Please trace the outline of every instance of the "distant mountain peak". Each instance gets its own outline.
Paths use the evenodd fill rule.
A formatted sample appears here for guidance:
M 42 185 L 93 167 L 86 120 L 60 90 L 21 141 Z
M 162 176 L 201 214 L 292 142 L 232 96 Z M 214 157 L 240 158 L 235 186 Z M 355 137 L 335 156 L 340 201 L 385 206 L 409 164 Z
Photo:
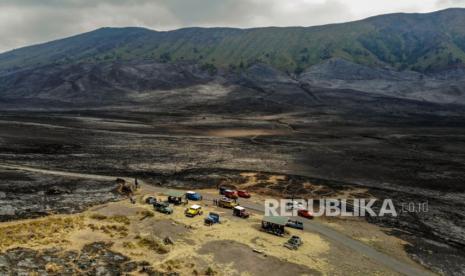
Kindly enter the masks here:
M 119 28 L 107 27 L 67 38 L 27 47 L 0 54 L 0 71 L 11 71 L 20 68 L 59 63 L 94 62 L 140 59 L 151 59 L 163 62 L 182 62 L 187 61 L 202 64 L 212 64 L 218 67 L 229 68 L 238 68 L 249 64 L 260 63 L 267 64 L 280 70 L 299 73 L 312 66 L 333 59 L 342 59 L 365 66 L 376 67 L 383 67 L 387 65 L 398 70 L 411 70 L 423 72 L 433 71 L 464 66 L 465 56 L 465 9 L 455 8 L 424 14 L 391 14 L 372 17 L 363 20 L 339 24 L 311 27 L 284 27 L 241 29 L 229 28 L 200 28 L 194 27 L 160 32 L 138 27 L 125 27 Z

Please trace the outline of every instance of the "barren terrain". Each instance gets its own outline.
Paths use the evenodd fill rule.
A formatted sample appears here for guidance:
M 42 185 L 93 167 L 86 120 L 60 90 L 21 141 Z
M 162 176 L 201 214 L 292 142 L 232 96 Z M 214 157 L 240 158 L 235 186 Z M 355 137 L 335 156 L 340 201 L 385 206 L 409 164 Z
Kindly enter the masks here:
M 153 207 L 143 202 L 146 196 L 156 196 L 160 199 L 164 198 L 162 193 L 155 193 L 153 187 L 144 185 L 137 193 L 135 205 L 126 200 L 95 206 L 82 213 L 74 215 L 54 215 L 43 218 L 16 221 L 5 223 L 0 226 L 0 271 L 8 273 L 46 272 L 51 273 L 118 273 L 127 272 L 135 275 L 141 272 L 156 273 L 179 273 L 183 275 L 201 274 L 234 275 L 279 275 L 290 272 L 294 275 L 330 275 L 365 274 L 398 275 L 395 271 L 383 267 L 370 259 L 316 233 L 288 229 L 288 235 L 299 235 L 304 241 L 304 245 L 297 251 L 287 250 L 282 245 L 286 239 L 258 231 L 262 214 L 255 213 L 247 220 L 231 216 L 231 210 L 214 208 L 209 200 L 201 203 L 205 215 L 210 211 L 220 213 L 222 223 L 207 227 L 203 223 L 204 215 L 191 218 L 185 217 L 183 206 L 175 207 L 173 216 L 154 212 Z M 397 250 L 403 250 L 396 240 L 386 242 Z M 201 194 L 214 196 L 215 190 L 200 190 Z M 403 261 L 422 269 L 404 256 L 397 256 Z M 377 235 L 383 234 L 379 228 L 373 228 L 370 232 Z M 16 254 L 22 254 L 21 262 L 15 263 Z M 90 262 L 86 259 L 94 256 L 99 262 Z M 168 236 L 173 244 L 164 242 Z M 348 253 L 351 257 L 346 259 Z
M 59 171 L 140 178 L 153 185 L 189 189 L 215 188 L 223 183 L 256 192 L 256 198 L 293 196 L 307 198 L 336 197 L 393 198 L 397 207 L 406 202 L 429 202 L 429 213 L 404 213 L 398 218 L 372 218 L 354 220 L 334 219 L 328 220 L 328 226 L 391 256 L 400 257 L 413 266 L 418 262 L 437 272 L 453 275 L 463 273 L 463 206 L 464 193 L 461 183 L 464 168 L 463 137 L 465 133 L 456 119 L 436 121 L 436 125 L 423 125 L 415 119 L 404 120 L 405 127 L 398 121 L 392 124 L 372 118 L 361 121 L 344 118 L 343 123 L 336 115 L 308 113 L 284 113 L 280 115 L 252 114 L 230 116 L 206 113 L 202 115 L 142 113 L 120 111 L 100 112 L 81 111 L 56 113 L 45 112 L 21 113 L 15 112 L 1 113 L 0 153 L 2 164 L 1 183 L 2 218 L 6 220 L 35 217 L 55 213 L 76 213 L 92 205 L 120 199 L 114 191 L 113 178 L 85 179 L 13 170 L 15 165 Z M 330 256 L 342 256 L 331 261 L 328 251 L 314 255 L 308 260 L 299 264 L 324 274 L 330 271 L 336 272 L 336 260 L 341 260 L 346 248 L 334 242 Z M 192 246 L 202 252 L 210 252 L 228 240 L 233 240 L 234 251 L 241 252 L 249 250 L 251 242 L 224 235 L 221 239 L 212 237 Z M 353 266 L 349 263 L 340 265 L 375 272 L 383 269 L 377 266 Z M 86 227 L 81 246 L 87 238 L 97 235 L 96 242 L 106 234 L 91 234 Z M 126 206 L 124 216 L 138 216 L 134 206 Z M 202 263 L 212 263 L 202 256 L 203 261 L 189 261 L 199 266 L 198 272 L 206 268 Z M 132 257 L 117 244 L 109 248 L 127 256 Z M 100 208 L 103 215 L 110 217 L 119 213 Z M 163 269 L 161 260 L 147 259 L 159 269 Z M 218 253 L 215 263 L 225 262 L 225 257 Z M 180 223 L 187 223 L 184 218 L 181 214 Z M 93 224 L 86 218 L 84 225 Z M 29 247 L 20 243 L 14 246 Z M 304 239 L 318 239 L 310 236 Z
M 394 14 L 377 16 L 355 22 L 309 27 L 279 27 L 244 29 L 226 28 L 190 28 L 159 32 L 137 27 L 121 28 L 103 28 L 71 37 L 0 53 L 0 275 L 138 275 L 399 275 L 465 275 L 465 42 L 463 9 L 449 9 L 427 14 Z M 378 199 L 373 208 L 377 214 L 384 199 L 391 199 L 399 216 L 323 217 L 303 221 L 304 231 L 289 230 L 287 234 L 299 234 L 305 243 L 297 252 L 282 247 L 284 239 L 258 231 L 267 198 L 315 199 Z M 161 197 L 165 189 L 194 190 L 202 192 L 204 213 L 214 210 L 221 214 L 222 223 L 211 227 L 203 226 L 203 217 L 185 218 L 182 207 L 176 207 L 173 215 L 158 214 L 142 200 L 149 194 Z M 239 202 L 254 213 L 247 221 L 232 217 L 229 210 L 218 210 L 210 205 L 220 185 L 251 191 L 253 198 Z M 122 184 L 136 180 L 143 184 L 132 205 L 127 197 L 131 188 Z

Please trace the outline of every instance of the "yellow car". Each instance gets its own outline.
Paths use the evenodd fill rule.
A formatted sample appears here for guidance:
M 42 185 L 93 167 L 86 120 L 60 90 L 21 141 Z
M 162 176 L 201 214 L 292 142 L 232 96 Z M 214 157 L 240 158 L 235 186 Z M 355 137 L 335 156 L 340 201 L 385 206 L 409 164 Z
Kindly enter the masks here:
M 185 210 L 185 215 L 188 217 L 194 217 L 198 215 L 202 215 L 203 214 L 202 207 L 198 205 L 193 205 L 191 206 Z

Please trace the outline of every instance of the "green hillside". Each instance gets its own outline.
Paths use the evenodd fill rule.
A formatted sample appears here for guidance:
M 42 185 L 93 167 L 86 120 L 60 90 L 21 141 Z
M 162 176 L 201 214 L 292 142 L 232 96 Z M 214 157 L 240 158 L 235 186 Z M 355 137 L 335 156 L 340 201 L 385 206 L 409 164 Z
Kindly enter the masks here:
M 465 64 L 465 9 L 450 9 L 428 14 L 392 14 L 373 17 L 364 20 L 346 23 L 312 27 L 276 27 L 245 29 L 223 28 L 188 28 L 165 32 L 159 32 L 141 28 L 104 28 L 68 38 L 23 48 L 0 54 L 0 70 L 11 70 L 19 67 L 63 63 L 87 61 L 91 62 L 148 58 L 167 62 L 190 61 L 211 64 L 220 67 L 239 68 L 258 61 L 270 64 L 282 70 L 299 71 L 333 57 L 337 57 L 365 65 L 376 66 L 389 65 L 399 69 L 411 69 L 419 71 L 432 71 Z

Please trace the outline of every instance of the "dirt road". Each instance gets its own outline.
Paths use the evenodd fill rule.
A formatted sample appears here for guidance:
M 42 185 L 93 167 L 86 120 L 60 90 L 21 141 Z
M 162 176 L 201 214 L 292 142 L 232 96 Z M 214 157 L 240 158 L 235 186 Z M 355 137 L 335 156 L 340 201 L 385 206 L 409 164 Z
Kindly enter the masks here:
M 359 241 L 357 241 L 342 233 L 323 225 L 317 221 L 310 221 L 306 220 L 304 224 L 305 231 L 318 233 L 330 240 L 341 244 L 348 248 L 369 258 L 381 265 L 382 265 L 392 270 L 405 275 L 435 275 L 425 269 L 417 268 L 398 260 L 371 247 Z M 120 176 L 108 176 L 61 171 L 42 169 L 10 164 L 0 164 L 0 168 L 12 169 L 55 175 L 82 178 L 104 180 L 113 180 L 118 177 L 129 180 L 133 179 Z M 264 208 L 263 204 L 254 203 L 244 200 L 240 201 L 241 205 L 260 214 L 264 214 Z M 145 189 L 155 192 L 163 192 L 167 190 L 166 188 L 158 187 L 146 184 L 140 181 Z M 204 195 L 203 200 L 211 201 L 218 196 L 212 195 Z

